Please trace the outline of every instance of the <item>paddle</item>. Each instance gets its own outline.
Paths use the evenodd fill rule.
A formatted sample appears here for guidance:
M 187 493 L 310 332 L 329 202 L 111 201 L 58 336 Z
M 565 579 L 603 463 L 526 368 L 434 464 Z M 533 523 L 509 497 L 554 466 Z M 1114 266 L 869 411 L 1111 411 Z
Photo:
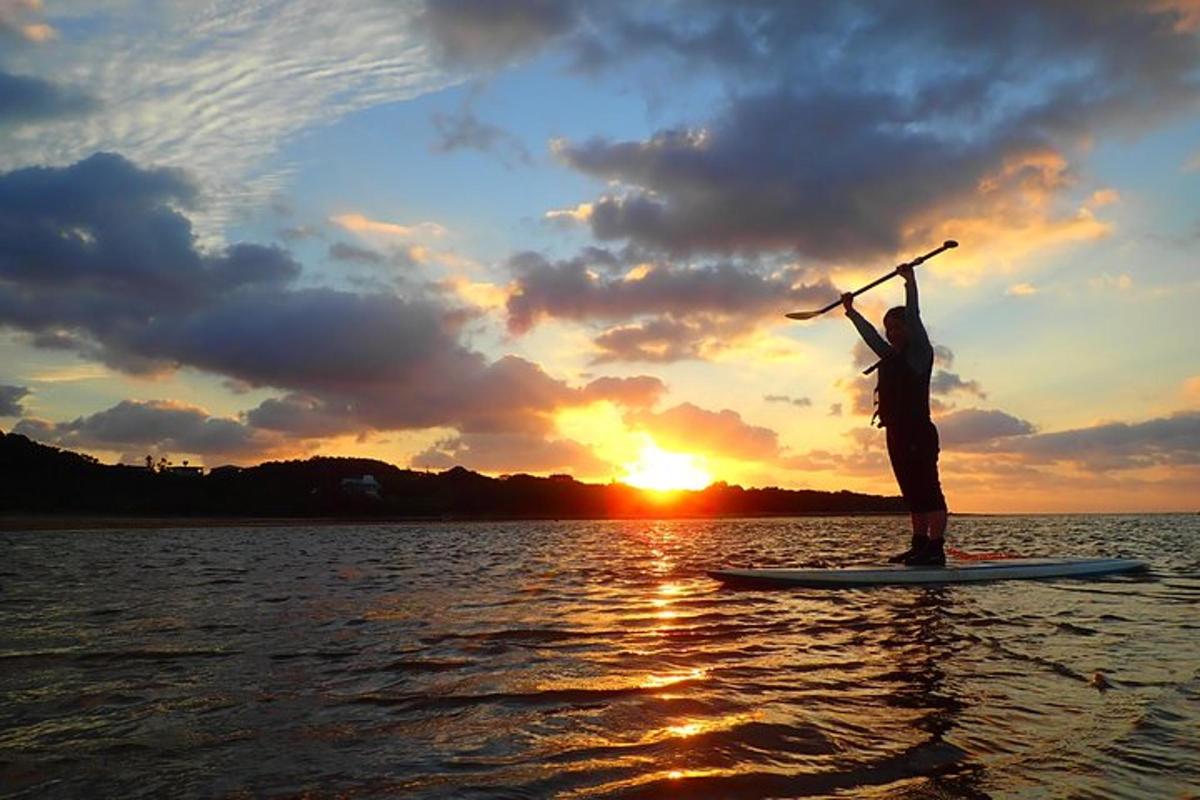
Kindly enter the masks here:
M 905 264 L 900 264 L 892 271 L 875 280 L 852 293 L 853 297 L 859 295 L 899 274 L 899 270 L 905 266 L 915 267 L 946 250 L 958 247 L 958 243 L 953 240 L 947 240 L 939 247 Z M 839 306 L 842 302 L 840 298 L 832 303 L 818 310 L 793 312 L 786 314 L 787 318 L 798 320 L 808 320 L 821 315 Z

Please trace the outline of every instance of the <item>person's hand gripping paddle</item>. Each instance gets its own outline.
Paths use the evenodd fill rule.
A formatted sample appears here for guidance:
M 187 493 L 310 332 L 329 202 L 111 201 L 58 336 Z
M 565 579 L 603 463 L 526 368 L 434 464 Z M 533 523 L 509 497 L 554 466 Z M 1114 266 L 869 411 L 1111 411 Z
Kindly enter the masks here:
M 946 250 L 956 248 L 959 244 L 953 240 L 947 240 L 939 247 L 911 261 L 900 264 L 895 269 L 848 295 L 851 297 L 855 297 L 886 281 L 899 274 L 902 268 L 912 269 Z M 843 304 L 843 299 L 839 298 L 825 307 L 811 311 L 798 311 L 785 314 L 788 319 L 807 320 L 821 315 Z

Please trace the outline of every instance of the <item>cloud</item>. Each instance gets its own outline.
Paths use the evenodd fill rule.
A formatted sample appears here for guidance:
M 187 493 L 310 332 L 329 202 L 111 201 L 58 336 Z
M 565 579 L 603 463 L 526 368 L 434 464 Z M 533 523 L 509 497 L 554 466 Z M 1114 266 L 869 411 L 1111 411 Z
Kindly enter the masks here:
M 41 0 L 0 0 L 0 41 L 6 34 L 31 43 L 43 43 L 55 39 L 58 33 L 52 26 L 44 22 L 37 22 L 30 19 L 31 15 L 41 10 L 42 6 Z
M 788 453 L 778 459 L 778 465 L 783 469 L 817 472 L 830 472 L 843 476 L 866 477 L 890 481 L 891 471 L 881 430 L 873 427 L 861 427 L 848 430 L 844 435 L 853 443 L 849 452 L 835 452 L 823 449 L 816 449 L 803 453 Z
M 160 369 L 135 340 L 153 321 L 210 307 L 219 298 L 236 293 L 279 288 L 295 278 L 301 269 L 283 250 L 246 243 L 211 251 L 197 249 L 189 220 L 177 209 L 195 201 L 195 187 L 183 173 L 168 169 L 141 169 L 116 154 L 99 154 L 65 168 L 28 168 L 0 175 L 0 324 L 52 339 L 61 346 L 96 346 L 95 356 L 114 366 L 141 371 Z
M 294 452 L 295 445 L 229 418 L 214 417 L 200 407 L 174 401 L 135 401 L 125 400 L 106 410 L 67 422 L 53 423 L 42 420 L 21 421 L 13 431 L 44 442 L 71 449 L 93 449 L 203 455 L 219 459 L 242 460 L 275 452 Z
M 328 256 L 335 260 L 375 265 L 385 262 L 386 258 L 381 254 L 373 250 L 362 248 L 343 242 L 337 242 L 329 246 Z
M 533 473 L 568 472 L 575 475 L 598 476 L 611 475 L 614 471 L 613 465 L 599 458 L 587 447 L 571 440 L 548 438 L 523 434 L 469 434 L 443 439 L 413 458 L 412 465 L 419 468 L 444 469 L 456 466 L 492 473 L 516 472 Z
M 421 14 L 417 17 L 417 24 L 430 38 L 443 61 L 449 64 L 471 67 L 501 66 L 533 54 L 572 28 L 577 18 L 576 3 L 566 0 L 425 0 Z
M 1089 288 L 1100 291 L 1113 290 L 1125 292 L 1131 289 L 1133 285 L 1133 279 L 1127 274 L 1122 273 L 1116 276 L 1105 273 L 1097 277 L 1088 280 Z
M 1185 380 L 1182 389 L 1183 398 L 1189 407 L 1200 409 L 1200 375 L 1194 375 Z
M 1035 429 L 1031 423 L 1001 411 L 972 408 L 953 411 L 939 417 L 936 422 L 942 446 L 946 448 L 958 448 L 983 442 L 990 442 L 999 438 L 1025 435 L 1033 433 Z
M 1006 290 L 1006 294 L 1013 296 L 1027 296 L 1035 294 L 1039 291 L 1036 287 L 1029 283 L 1021 282 L 1011 286 Z
M 70 167 L 26 169 L 0 175 L 0 325 L 41 336 L 52 333 L 55 342 L 126 373 L 164 372 L 186 366 L 224 377 L 243 387 L 276 389 L 282 393 L 248 412 L 246 420 L 257 429 L 304 438 L 365 431 L 449 427 L 463 433 L 548 435 L 557 409 L 605 400 L 636 409 L 655 401 L 665 388 L 651 377 L 599 378 L 580 388 L 549 375 L 536 363 L 511 355 L 493 361 L 459 341 L 473 310 L 450 306 L 437 294 L 358 293 L 324 288 L 295 288 L 300 266 L 283 250 L 246 243 L 215 250 L 200 248 L 180 207 L 192 201 L 194 188 L 183 174 L 168 169 L 144 170 L 116 155 L 98 155 Z M 58 432 L 94 431 L 102 418 Z M 127 417 L 144 408 L 122 407 L 120 417 Z
M 641 263 L 627 270 L 623 258 L 601 248 L 589 248 L 575 258 L 553 262 L 534 252 L 519 253 L 508 262 L 516 279 L 507 304 L 508 330 L 521 335 L 546 318 L 586 321 L 636 320 L 608 329 L 596 337 L 597 363 L 620 360 L 666 362 L 689 358 L 701 358 L 744 337 L 765 320 L 775 320 L 784 308 L 818 302 L 837 294 L 827 280 L 803 285 L 798 273 L 787 271 L 768 273 L 731 263 L 680 267 L 668 262 Z
M 1039 464 L 1067 462 L 1089 471 L 1102 472 L 1114 470 L 1139 469 L 1162 465 L 1171 466 L 1200 466 L 1200 411 L 1182 411 L 1167 416 L 1136 423 L 1110 422 L 1084 428 L 999 439 L 982 447 L 987 452 L 1019 455 L 1024 462 Z
M 0 417 L 20 417 L 24 415 L 24 410 L 20 401 L 29 394 L 28 387 L 21 386 L 0 384 Z
M 318 229 L 312 226 L 304 225 L 298 225 L 281 228 L 277 232 L 277 236 L 285 242 L 290 243 L 308 240 L 314 238 L 324 238 L 324 234 Z
M 359 213 L 347 213 L 331 217 L 330 221 L 346 230 L 363 234 L 376 234 L 386 237 L 409 239 L 425 237 L 440 237 L 446 235 L 446 229 L 437 223 L 429 222 L 420 222 L 413 225 L 404 225 L 396 223 L 371 219 Z
M 986 399 L 986 394 L 976 380 L 964 380 L 957 374 L 942 370 L 936 370 L 931 377 L 930 388 L 932 394 L 939 395 L 948 395 L 956 392 L 970 394 L 982 399 Z
M 55 21 L 65 30 L 86 31 L 86 35 L 63 36 L 50 47 L 23 48 L 18 62 L 23 73 L 34 75 L 79 75 L 78 91 L 102 101 L 102 106 L 89 116 L 43 123 L 36 137 L 6 138 L 0 148 L 0 170 L 31 164 L 66 164 L 102 149 L 118 151 L 140 162 L 187 168 L 202 179 L 206 203 L 193 218 L 204 239 L 216 239 L 223 226 L 240 218 L 247 207 L 269 205 L 294 167 L 273 160 L 292 135 L 370 106 L 409 99 L 446 86 L 452 79 L 435 66 L 411 24 L 414 10 L 405 4 L 367 3 L 343 8 L 318 0 L 218 0 L 201 4 L 147 0 L 124 0 L 111 3 L 55 4 Z
M 19 124 L 84 114 L 98 107 L 95 101 L 78 91 L 63 88 L 51 82 L 39 78 L 12 74 L 0 71 L 0 126 L 8 124 Z
M 291 393 L 278 398 L 268 398 L 245 414 L 246 422 L 259 429 L 281 433 L 296 438 L 317 438 L 332 437 L 349 432 L 353 427 L 347 419 L 347 408 L 339 407 L 317 396 L 300 393 Z
M 594 208 L 592 203 L 582 203 L 572 208 L 551 210 L 544 213 L 544 219 L 551 225 L 566 228 L 572 227 L 578 224 L 586 224 L 591 218 Z
M 745 460 L 771 460 L 779 454 L 778 434 L 770 429 L 745 423 L 738 412 L 728 409 L 716 412 L 703 409 L 691 403 L 683 403 L 658 413 L 647 411 L 626 414 L 626 422 L 630 427 L 642 429 L 649 433 L 658 445 L 666 450 L 689 453 L 704 452 L 723 457 Z
M 435 112 L 431 117 L 438 136 L 431 146 L 434 152 L 448 153 L 464 149 L 473 150 L 498 156 L 507 167 L 515 163 L 532 164 L 532 158 L 528 150 L 518 137 L 503 128 L 480 120 L 469 103 L 454 113 Z
M 1110 188 L 1095 190 L 1087 201 L 1087 207 L 1092 208 L 1099 207 L 1112 204 L 1120 201 L 1120 195 L 1117 189 Z
M 800 407 L 811 407 L 812 403 L 811 399 L 806 397 L 793 397 L 786 395 L 773 395 L 769 394 L 764 396 L 764 401 L 771 403 L 784 403 Z
M 666 387 L 660 379 L 656 377 L 643 375 L 625 378 L 613 377 L 603 377 L 592 380 L 583 388 L 581 399 L 584 404 L 606 400 L 630 409 L 648 408 L 656 405 L 666 392 Z
M 791 251 L 826 260 L 887 255 L 920 239 L 932 240 L 930 222 L 943 207 L 975 199 L 974 217 L 982 219 L 1001 208 L 1024 225 L 1031 213 L 1046 214 L 1045 209 L 1015 206 L 1018 191 L 1031 171 L 1018 166 L 1042 149 L 1034 138 L 1003 134 L 960 143 L 927 126 L 915 126 L 916 112 L 895 98 L 872 92 L 794 94 L 789 91 L 737 98 L 713 124 L 705 128 L 665 130 L 642 142 L 555 142 L 555 154 L 574 169 L 630 188 L 593 200 L 588 218 L 593 235 L 602 240 L 627 240 L 675 254 Z M 1046 195 L 1059 187 L 1045 182 L 1036 189 Z
M 637 361 L 657 363 L 669 363 L 682 360 L 702 358 L 705 337 L 711 334 L 711 325 L 701 320 L 684 321 L 668 318 L 657 318 L 643 322 L 612 327 L 597 336 L 593 341 L 600 351 L 590 362 L 594 364 L 621 361 Z
M 597 239 L 626 239 L 674 253 L 792 251 L 827 260 L 888 254 L 918 243 L 942 238 L 945 226 L 971 231 L 973 242 L 996 238 L 1016 247 L 1021 240 L 1066 241 L 1103 235 L 1108 228 L 1090 210 L 1115 198 L 1101 191 L 1072 210 L 1065 199 L 1076 182 L 1064 156 L 1096 132 L 1138 132 L 1191 107 L 1198 95 L 1195 74 L 1200 58 L 1194 35 L 1178 27 L 1177 8 L 1139 4 L 1009 4 L 1004 9 L 947 1 L 913 7 L 886 3 L 742 4 L 738 11 L 702 4 L 688 5 L 689 15 L 639 14 L 620 4 L 607 23 L 587 17 L 614 65 L 633 52 L 673 51 L 684 60 L 721 65 L 737 92 L 723 109 L 708 121 L 665 128 L 642 140 L 557 141 L 554 150 L 564 164 L 616 186 L 593 202 L 588 219 Z

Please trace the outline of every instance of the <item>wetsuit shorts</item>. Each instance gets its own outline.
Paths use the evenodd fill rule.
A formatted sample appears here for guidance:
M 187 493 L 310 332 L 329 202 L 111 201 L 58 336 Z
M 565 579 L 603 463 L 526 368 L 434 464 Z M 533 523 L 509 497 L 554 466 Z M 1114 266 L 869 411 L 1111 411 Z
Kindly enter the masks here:
M 886 429 L 887 449 L 894 473 L 909 510 L 913 513 L 923 513 L 948 510 L 940 485 L 937 463 L 939 452 L 939 440 L 937 430 L 931 420 L 923 419 L 916 421 L 890 425 Z

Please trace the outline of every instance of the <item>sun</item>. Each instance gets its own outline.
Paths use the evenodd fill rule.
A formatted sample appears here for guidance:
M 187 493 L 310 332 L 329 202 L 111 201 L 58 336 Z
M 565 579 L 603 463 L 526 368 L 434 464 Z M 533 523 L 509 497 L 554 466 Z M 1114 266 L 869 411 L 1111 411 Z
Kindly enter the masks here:
M 624 466 L 626 473 L 622 480 L 626 484 L 639 488 L 658 491 L 689 490 L 703 489 L 712 482 L 712 477 L 702 464 L 702 459 L 694 455 L 668 452 L 658 447 L 650 437 L 646 436 L 637 460 Z

